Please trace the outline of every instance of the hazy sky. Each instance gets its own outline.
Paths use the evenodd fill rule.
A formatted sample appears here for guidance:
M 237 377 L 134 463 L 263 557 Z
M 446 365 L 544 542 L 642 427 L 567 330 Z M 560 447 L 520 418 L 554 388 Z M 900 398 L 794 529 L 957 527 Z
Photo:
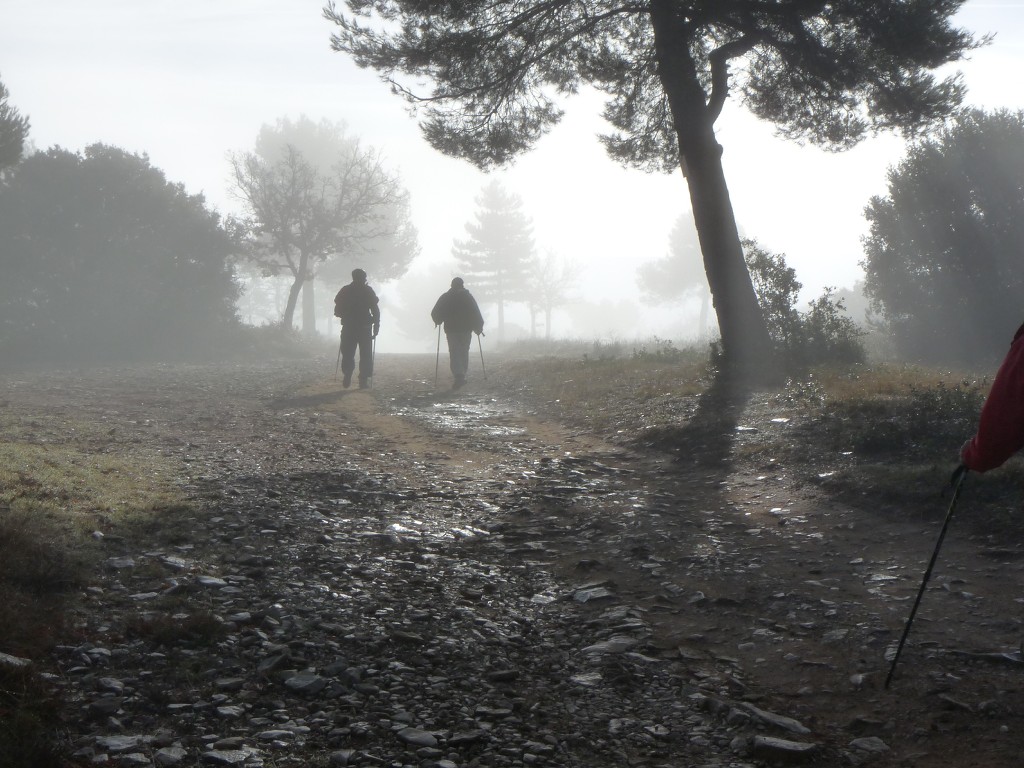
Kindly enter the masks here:
M 56 144 L 74 151 L 99 141 L 148 155 L 155 166 L 226 213 L 238 210 L 229 186 L 227 152 L 251 149 L 261 125 L 285 116 L 345 121 L 354 135 L 379 148 L 409 188 L 424 259 L 448 259 L 453 239 L 462 237 L 485 177 L 466 162 L 444 157 L 427 146 L 402 102 L 371 72 L 357 69 L 345 55 L 331 52 L 328 39 L 335 27 L 321 17 L 323 0 L 0 0 L 0 74 L 16 107 L 31 119 L 31 138 L 39 149 Z M 591 295 L 609 298 L 630 290 L 635 264 L 664 256 L 674 219 L 689 206 L 682 174 L 651 175 L 625 170 L 606 158 L 594 135 L 603 130 L 597 97 L 582 97 L 567 105 L 565 121 L 532 152 L 500 175 L 507 187 L 521 196 L 534 223 L 537 246 L 588 265 L 580 285 Z M 826 285 L 847 287 L 860 277 L 862 212 L 871 195 L 885 193 L 885 170 L 902 157 L 904 144 L 893 136 L 872 140 L 845 154 L 829 154 L 773 138 L 771 130 L 730 104 L 717 124 L 739 226 L 771 250 L 785 253 L 811 299 Z M 968 103 L 986 107 L 1024 108 L 1024 0 L 968 0 L 957 22 L 974 33 L 996 32 L 995 41 L 960 66 L 969 85 Z

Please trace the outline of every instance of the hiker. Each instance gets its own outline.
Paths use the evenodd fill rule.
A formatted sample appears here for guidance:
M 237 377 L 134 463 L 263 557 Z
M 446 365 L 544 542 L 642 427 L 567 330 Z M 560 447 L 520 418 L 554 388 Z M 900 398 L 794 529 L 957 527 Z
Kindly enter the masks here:
M 960 459 L 962 467 L 981 473 L 1000 466 L 1012 455 L 1024 446 L 1024 324 L 1016 332 L 1009 351 L 1000 366 L 981 411 L 977 433 L 962 446 Z
M 450 368 L 454 378 L 453 390 L 465 385 L 469 361 L 469 352 L 473 332 L 483 336 L 484 321 L 476 300 L 464 286 L 464 281 L 460 276 L 452 279 L 450 289 L 440 296 L 431 312 L 431 318 L 437 327 L 443 323 L 449 350 Z
M 359 349 L 359 389 L 366 389 L 373 374 L 373 341 L 379 333 L 380 320 L 379 299 L 367 282 L 367 275 L 364 270 L 357 268 L 352 271 L 352 282 L 342 287 L 335 297 L 335 316 L 341 319 L 341 369 L 343 373 L 343 387 L 349 388 L 355 367 L 355 352 Z

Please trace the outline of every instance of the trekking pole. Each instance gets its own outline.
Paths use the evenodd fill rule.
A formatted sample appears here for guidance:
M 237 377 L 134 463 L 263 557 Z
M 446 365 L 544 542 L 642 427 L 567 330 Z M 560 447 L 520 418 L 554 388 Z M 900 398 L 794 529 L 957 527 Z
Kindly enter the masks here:
M 435 389 L 437 388 L 438 384 L 439 361 L 440 343 L 441 330 L 441 326 L 439 323 L 437 327 L 438 331 L 437 346 L 437 351 L 435 367 Z
M 340 365 L 340 360 L 342 353 L 342 341 L 339 337 L 339 346 L 335 372 L 334 377 L 335 381 L 337 378 L 338 372 Z
M 477 334 L 478 342 L 478 346 L 480 355 L 482 371 L 484 380 L 487 381 L 486 369 L 484 363 L 484 358 L 482 350 L 482 346 L 481 337 L 484 334 Z
M 911 611 L 883 687 L 887 690 L 890 683 L 919 605 L 921 601 L 953 514 L 961 489 L 964 478 L 967 473 L 966 467 L 961 466 L 954 474 L 953 495 L 942 527 Z

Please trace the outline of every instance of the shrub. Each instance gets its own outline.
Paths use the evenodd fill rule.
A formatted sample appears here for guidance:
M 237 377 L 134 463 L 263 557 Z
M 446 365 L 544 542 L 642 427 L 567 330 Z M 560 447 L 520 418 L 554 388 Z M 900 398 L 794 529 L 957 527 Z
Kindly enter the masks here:
M 854 364 L 865 361 L 865 352 L 860 339 L 864 334 L 853 320 L 844 314 L 842 300 L 834 298 L 834 288 L 829 288 L 802 313 L 795 306 L 801 283 L 797 280 L 795 271 L 786 265 L 784 254 L 772 254 L 752 240 L 746 239 L 744 243 L 746 261 L 751 274 L 751 279 L 774 346 L 775 356 L 785 371 L 792 373 L 814 366 L 831 363 Z

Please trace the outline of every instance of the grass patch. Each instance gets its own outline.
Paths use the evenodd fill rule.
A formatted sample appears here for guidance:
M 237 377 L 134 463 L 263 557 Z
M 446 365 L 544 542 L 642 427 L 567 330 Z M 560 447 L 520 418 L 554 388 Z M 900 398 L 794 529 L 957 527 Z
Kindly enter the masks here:
M 0 504 L 14 507 L 20 505 L 45 505 L 60 512 L 68 522 L 87 527 L 110 522 L 169 502 L 176 496 L 170 489 L 166 473 L 160 465 L 140 457 L 125 459 L 116 456 L 88 453 L 72 445 L 42 445 L 23 442 L 0 442 Z
M 123 530 L 181 503 L 171 484 L 170 473 L 159 456 L 148 454 L 136 444 L 117 442 L 108 423 L 68 419 L 63 412 L 19 414 L 7 404 L 0 418 L 0 652 L 31 660 L 44 658 L 68 631 L 63 621 L 68 604 L 88 580 L 88 576 L 102 552 L 89 533 L 117 526 Z M 59 765 L 60 703 L 32 666 L 25 670 L 0 669 L 0 766 L 18 768 Z
M 625 415 L 647 412 L 677 416 L 693 408 L 686 399 L 696 397 L 709 385 L 711 378 L 707 351 L 690 348 L 679 350 L 663 344 L 652 349 L 644 346 L 635 347 L 629 356 L 554 356 L 526 359 L 508 359 L 503 363 L 502 375 L 531 405 L 562 419 L 586 423 L 591 428 L 599 431 L 617 430 Z
M 815 486 L 838 502 L 874 515 L 920 519 L 944 514 L 945 507 L 940 495 L 958 461 L 960 445 L 974 433 L 990 379 L 972 372 L 892 364 L 819 367 L 777 389 L 752 393 L 745 400 L 731 401 L 715 396 L 706 352 L 701 349 L 671 350 L 657 346 L 626 356 L 549 358 L 505 361 L 503 371 L 533 408 L 640 447 L 664 451 L 706 471 L 734 471 L 733 462 L 741 461 L 760 470 L 783 471 L 799 484 Z M 996 526 L 1002 533 L 1019 536 L 1024 526 L 1020 510 L 1020 488 L 1024 483 L 1024 459 L 1018 457 L 996 472 L 968 478 L 971 512 L 962 513 L 966 523 L 987 534 L 986 525 Z M 789 418 L 783 427 L 772 419 Z

